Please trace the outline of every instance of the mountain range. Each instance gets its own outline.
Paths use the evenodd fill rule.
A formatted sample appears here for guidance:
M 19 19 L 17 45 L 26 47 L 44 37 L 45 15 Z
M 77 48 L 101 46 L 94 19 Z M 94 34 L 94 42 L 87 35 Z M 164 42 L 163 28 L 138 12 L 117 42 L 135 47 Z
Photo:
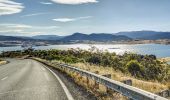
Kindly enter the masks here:
M 30 38 L 28 38 L 16 36 L 6 36 L 0 35 L 0 41 L 10 41 L 8 40 L 13 41 L 20 41 L 29 40 L 33 40 Z
M 146 39 L 150 40 L 165 39 L 170 39 L 170 32 L 163 32 L 149 31 L 133 31 L 129 32 L 119 32 L 115 34 L 118 35 L 124 35 L 129 37 L 133 39 Z
M 102 33 L 94 33 L 87 35 L 88 34 L 78 33 L 74 33 L 74 34 L 64 37 L 60 40 L 65 41 L 77 41 L 75 40 L 84 41 L 86 40 L 91 41 L 113 41 L 126 40 L 130 40 L 132 39 L 128 37 L 123 35 L 117 35 Z
M 110 34 L 108 33 L 97 33 L 87 34 L 79 33 L 75 33 L 71 35 L 66 36 L 50 35 L 38 35 L 30 37 L 20 36 L 6 36 L 0 35 L 0 41 L 18 41 L 16 40 L 21 41 L 44 41 L 42 40 L 49 41 L 86 41 L 84 40 L 93 41 L 119 41 L 124 40 L 141 39 L 153 40 L 162 39 L 170 39 L 170 32 L 164 32 L 148 31 L 133 31 L 129 32 L 125 32 L 111 33 Z
M 74 33 L 74 34 L 66 36 L 50 35 L 39 35 L 30 37 L 14 36 L 2 36 L 1 34 L 0 39 L 0 41 L 15 41 L 13 40 L 18 41 L 36 41 L 34 40 L 39 41 L 43 41 L 41 40 L 50 41 L 61 41 L 65 42 L 74 41 L 86 41 L 84 40 L 91 41 L 115 41 L 128 40 L 132 40 L 132 39 L 126 36 L 122 35 L 117 35 L 102 33 L 95 33 L 87 35 L 88 34 L 78 33 Z
M 33 39 L 46 40 L 59 40 L 65 36 L 52 35 L 37 35 L 35 36 L 30 37 Z

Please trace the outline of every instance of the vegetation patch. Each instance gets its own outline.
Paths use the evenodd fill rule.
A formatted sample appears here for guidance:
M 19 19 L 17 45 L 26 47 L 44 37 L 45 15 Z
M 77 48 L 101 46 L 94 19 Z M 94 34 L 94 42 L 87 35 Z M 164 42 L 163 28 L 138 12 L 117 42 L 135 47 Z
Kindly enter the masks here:
M 84 63 L 76 63 L 71 65 L 82 69 L 85 70 L 92 72 L 98 72 L 99 75 L 111 74 L 111 79 L 118 81 L 130 80 L 128 79 L 132 80 L 132 86 L 148 91 L 154 93 L 156 93 L 169 88 L 170 85 L 168 85 L 168 82 L 162 83 L 157 81 L 149 80 L 141 80 L 134 77 L 133 77 L 129 74 L 121 73 L 123 72 L 114 69 L 110 67 L 106 67 L 100 66 L 100 67 L 95 65 L 91 65 L 87 63 L 86 64 Z
M 100 74 L 112 74 L 112 79 L 120 81 L 124 79 L 129 79 L 129 78 L 133 80 L 133 86 L 135 86 L 143 89 L 148 91 L 155 92 L 165 89 L 170 88 L 169 84 L 170 82 L 170 65 L 157 59 L 155 55 L 143 55 L 131 53 L 127 53 L 127 52 L 122 55 L 118 55 L 115 53 L 110 53 L 106 51 L 101 51 L 97 49 L 94 47 L 90 48 L 92 49 L 86 50 L 76 49 L 62 50 L 58 50 L 54 49 L 50 50 L 33 50 L 17 51 L 3 52 L 0 56 L 3 57 L 20 57 L 28 55 L 34 57 L 38 57 L 42 59 L 44 59 L 48 61 L 59 61 L 81 67 L 86 70 L 94 72 L 99 70 Z

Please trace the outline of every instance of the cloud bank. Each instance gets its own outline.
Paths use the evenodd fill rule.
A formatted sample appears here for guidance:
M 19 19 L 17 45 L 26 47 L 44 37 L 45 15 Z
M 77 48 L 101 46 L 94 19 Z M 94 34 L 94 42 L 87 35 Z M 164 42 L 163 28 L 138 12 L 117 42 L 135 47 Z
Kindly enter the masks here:
M 28 29 L 32 28 L 32 26 L 23 24 L 16 24 L 7 23 L 3 24 L 0 24 L 0 33 L 11 33 L 9 32 L 19 33 L 26 29 Z
M 47 13 L 39 13 L 29 14 L 21 16 L 22 17 L 28 17 L 41 15 L 49 14 L 49 12 Z
M 12 14 L 19 13 L 23 10 L 24 6 L 20 3 L 15 2 L 10 0 L 0 0 L 0 16 L 3 15 L 8 15 Z
M 97 3 L 99 1 L 95 0 L 50 0 L 56 3 L 65 4 L 69 4 L 74 5 L 88 3 Z
M 79 20 L 88 19 L 93 17 L 91 16 L 86 16 L 84 17 L 72 18 L 61 18 L 53 19 L 54 21 L 61 22 L 71 22 Z
M 23 24 L 19 24 L 7 23 L 3 23 L 1 24 L 0 22 L 0 33 L 5 33 L 9 34 L 7 33 L 14 34 L 18 33 L 21 34 L 38 34 L 43 33 L 50 30 L 55 30 L 61 27 L 57 26 L 35 26 Z
M 54 3 L 48 2 L 40 2 L 41 4 L 48 5 L 52 5 Z

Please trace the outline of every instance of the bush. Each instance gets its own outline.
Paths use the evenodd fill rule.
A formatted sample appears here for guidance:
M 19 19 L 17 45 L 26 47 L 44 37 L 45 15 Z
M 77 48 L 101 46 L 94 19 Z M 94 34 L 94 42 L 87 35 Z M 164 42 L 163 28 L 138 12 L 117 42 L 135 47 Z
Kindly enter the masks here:
M 128 71 L 130 72 L 132 76 L 139 77 L 141 78 L 144 77 L 144 67 L 140 64 L 139 63 L 139 62 L 135 60 L 132 60 L 128 62 L 126 66 Z

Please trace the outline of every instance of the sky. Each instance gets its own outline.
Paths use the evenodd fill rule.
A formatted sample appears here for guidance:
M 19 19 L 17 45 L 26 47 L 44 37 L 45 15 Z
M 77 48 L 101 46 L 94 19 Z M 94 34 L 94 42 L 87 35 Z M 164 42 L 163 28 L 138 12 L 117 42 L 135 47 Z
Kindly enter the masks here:
M 63 36 L 72 34 L 76 32 L 79 32 L 87 34 L 94 33 L 114 33 L 122 31 L 138 31 L 142 30 L 165 31 L 170 31 L 170 0 L 0 0 L 0 35 L 4 35 L 15 36 L 17 35 L 22 36 L 47 35 L 58 35 Z

